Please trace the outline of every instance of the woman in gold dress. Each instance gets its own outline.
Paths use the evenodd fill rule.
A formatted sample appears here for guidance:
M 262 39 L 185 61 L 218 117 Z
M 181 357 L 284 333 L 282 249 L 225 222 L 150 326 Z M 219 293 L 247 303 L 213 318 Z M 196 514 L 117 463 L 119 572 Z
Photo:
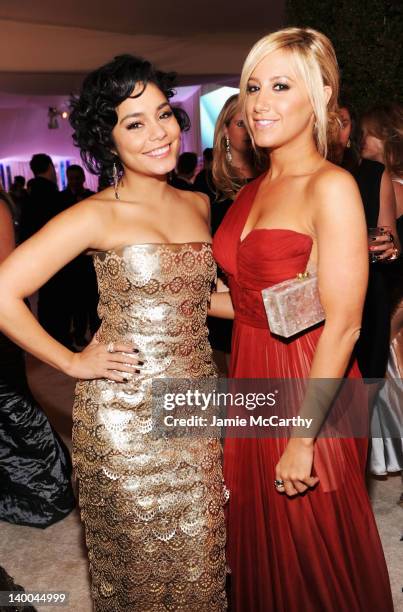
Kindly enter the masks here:
M 114 185 L 63 212 L 12 254 L 0 268 L 0 314 L 2 330 L 23 348 L 54 367 L 78 379 L 73 416 L 73 461 L 79 484 L 79 500 L 89 554 L 94 605 L 96 612 L 225 611 L 224 509 L 220 440 L 191 437 L 166 438 L 153 436 L 151 382 L 155 378 L 202 378 L 216 375 L 205 325 L 208 300 L 216 272 L 210 245 L 208 200 L 202 195 L 175 189 L 166 184 L 166 176 L 175 166 L 180 144 L 180 132 L 187 119 L 170 107 L 171 77 L 155 71 L 148 62 L 125 54 L 90 74 L 84 82 L 80 96 L 72 102 L 71 120 L 75 140 L 89 169 L 114 176 Z M 99 312 L 102 322 L 94 341 L 81 353 L 73 353 L 49 336 L 26 307 L 22 298 L 33 293 L 65 264 L 84 251 L 93 251 L 100 295 Z

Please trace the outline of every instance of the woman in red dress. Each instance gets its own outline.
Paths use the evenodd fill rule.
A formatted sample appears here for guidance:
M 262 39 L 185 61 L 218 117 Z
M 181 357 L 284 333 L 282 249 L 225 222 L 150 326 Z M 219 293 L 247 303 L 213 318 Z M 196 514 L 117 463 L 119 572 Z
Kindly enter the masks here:
M 231 373 L 232 378 L 360 378 L 359 370 L 351 357 L 359 332 L 368 271 L 368 251 L 364 213 L 357 186 L 350 174 L 326 161 L 327 132 L 337 110 L 338 84 L 337 62 L 332 45 L 324 35 L 311 29 L 290 28 L 269 35 L 257 42 L 246 59 L 241 78 L 240 93 L 248 128 L 255 145 L 269 150 L 270 166 L 266 173 L 243 188 L 214 237 L 214 257 L 227 274 L 233 307 L 227 293 L 214 294 L 210 309 L 216 316 L 234 316 Z M 386 564 L 366 488 L 364 476 L 367 448 L 366 439 L 291 437 L 287 439 L 226 439 L 224 455 L 225 480 L 230 492 L 228 519 L 228 560 L 231 570 L 232 610 L 236 612 L 389 611 L 393 609 Z M 303 273 L 309 263 L 317 266 L 320 297 L 326 316 L 325 323 L 286 340 L 270 333 L 260 290 Z

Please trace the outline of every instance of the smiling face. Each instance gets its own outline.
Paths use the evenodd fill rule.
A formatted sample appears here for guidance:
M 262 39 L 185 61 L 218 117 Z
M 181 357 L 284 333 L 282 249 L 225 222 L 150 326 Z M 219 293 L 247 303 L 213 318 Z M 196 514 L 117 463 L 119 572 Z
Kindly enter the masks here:
M 231 149 L 238 151 L 240 153 L 245 153 L 251 151 L 251 140 L 245 125 L 241 112 L 237 112 L 232 118 L 227 126 L 224 127 L 225 135 L 229 138 L 231 145 Z
M 125 169 L 151 176 L 163 176 L 175 168 L 180 147 L 180 127 L 165 96 L 157 86 L 149 82 L 142 93 L 143 85 L 138 84 L 131 95 L 135 96 L 140 93 L 139 97 L 127 98 L 115 109 L 119 119 L 112 132 L 113 139 L 117 153 Z
M 278 50 L 269 54 L 259 62 L 253 71 L 247 83 L 246 106 L 246 117 L 255 142 L 258 146 L 272 149 L 280 147 L 304 135 L 313 139 L 314 114 L 307 88 L 295 69 L 293 59 L 290 53 L 283 50 Z

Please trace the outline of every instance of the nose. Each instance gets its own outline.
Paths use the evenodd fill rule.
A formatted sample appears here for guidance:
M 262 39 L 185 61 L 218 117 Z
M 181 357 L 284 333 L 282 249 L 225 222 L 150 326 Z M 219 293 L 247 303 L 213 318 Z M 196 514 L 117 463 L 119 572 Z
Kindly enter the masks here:
M 254 108 L 255 112 L 260 113 L 269 111 L 271 107 L 270 98 L 267 92 L 266 92 L 262 89 L 254 99 L 255 103 Z
M 150 141 L 157 141 L 162 140 L 166 137 L 167 133 L 162 124 L 158 122 L 154 122 L 156 123 L 153 123 L 150 129 L 150 133 L 149 137 Z

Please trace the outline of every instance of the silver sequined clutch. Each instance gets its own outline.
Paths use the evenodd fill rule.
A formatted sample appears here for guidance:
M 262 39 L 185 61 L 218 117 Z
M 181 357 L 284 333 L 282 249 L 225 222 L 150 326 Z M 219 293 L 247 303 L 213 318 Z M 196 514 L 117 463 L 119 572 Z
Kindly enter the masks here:
M 316 273 L 305 272 L 298 274 L 296 278 L 287 280 L 262 290 L 263 300 L 271 333 L 287 338 L 307 329 L 324 320 L 325 314 L 320 301 Z

